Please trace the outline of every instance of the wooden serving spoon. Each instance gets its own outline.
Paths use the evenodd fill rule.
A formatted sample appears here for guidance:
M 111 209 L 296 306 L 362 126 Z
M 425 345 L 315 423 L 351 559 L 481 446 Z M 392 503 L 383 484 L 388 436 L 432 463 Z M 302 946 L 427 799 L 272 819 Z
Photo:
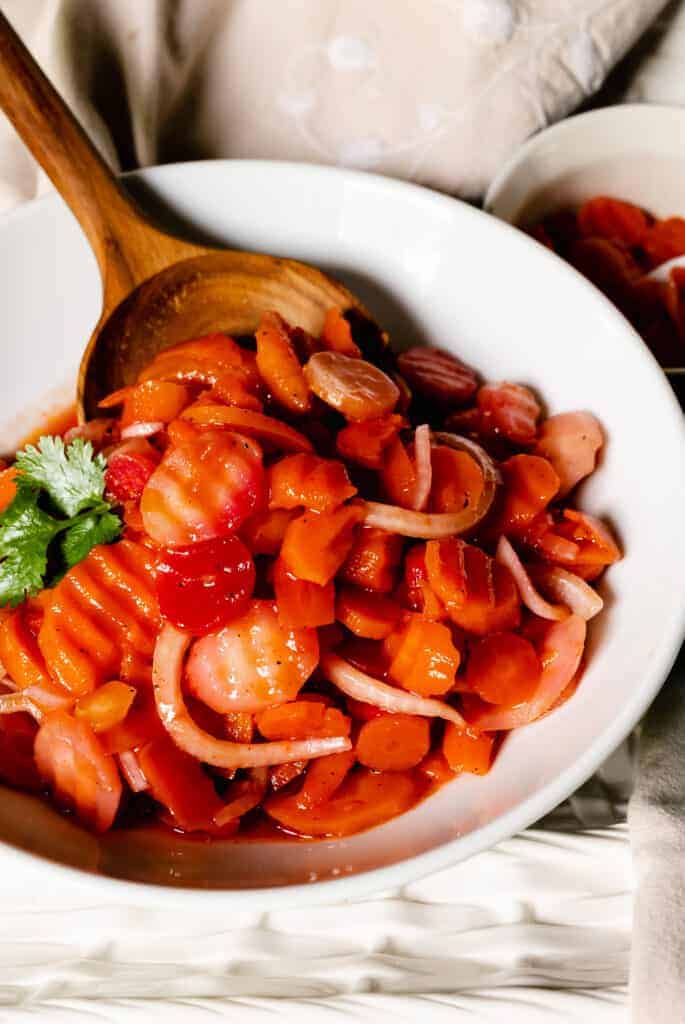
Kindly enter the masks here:
M 139 373 L 157 352 L 179 342 L 219 330 L 237 336 L 253 333 L 263 311 L 278 310 L 288 321 L 315 334 L 319 333 L 326 310 L 335 305 L 344 310 L 354 307 L 366 316 L 363 306 L 347 289 L 307 264 L 268 255 L 208 247 L 180 239 L 152 224 L 126 193 L 4 16 L 0 13 L 0 106 L 77 218 L 95 254 L 101 273 L 103 292 L 102 313 L 83 356 L 79 371 L 77 401 L 80 421 L 97 416 L 99 400 L 116 389 L 135 382 Z

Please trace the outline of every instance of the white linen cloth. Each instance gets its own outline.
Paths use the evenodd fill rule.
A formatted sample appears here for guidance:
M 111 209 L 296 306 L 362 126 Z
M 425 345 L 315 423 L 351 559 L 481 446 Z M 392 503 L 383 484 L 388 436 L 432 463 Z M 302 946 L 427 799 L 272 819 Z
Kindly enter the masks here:
M 529 133 L 570 111 L 600 86 L 606 73 L 663 7 L 664 0 L 368 0 L 6 0 L 1 4 L 113 167 L 213 156 L 261 156 L 345 164 L 411 179 L 464 196 L 478 197 L 503 161 Z M 84 1020 L 194 1022 L 210 1013 L 227 1020 L 333 1021 L 343 1013 L 351 1020 L 520 1021 L 581 1021 L 585 1024 L 625 1021 L 632 879 L 625 825 L 574 835 L 532 830 L 466 863 L 402 890 L 344 906 L 226 920 L 223 914 L 191 916 L 91 900 L 73 883 L 45 892 L 39 869 L 27 865 L 0 879 L 0 1022 Z M 685 726 L 664 732 L 658 709 L 646 736 L 642 784 L 632 814 L 640 888 L 634 961 L 636 1020 L 641 1024 L 683 1021 L 682 837 L 683 796 L 679 770 Z M 627 83 L 627 98 L 685 102 L 685 3 L 670 3 L 663 31 Z M 592 826 L 616 820 L 626 796 L 625 753 L 547 821 L 550 827 Z M 0 211 L 49 187 L 6 122 L 0 118 Z M 662 700 L 678 702 L 679 692 L 671 689 Z

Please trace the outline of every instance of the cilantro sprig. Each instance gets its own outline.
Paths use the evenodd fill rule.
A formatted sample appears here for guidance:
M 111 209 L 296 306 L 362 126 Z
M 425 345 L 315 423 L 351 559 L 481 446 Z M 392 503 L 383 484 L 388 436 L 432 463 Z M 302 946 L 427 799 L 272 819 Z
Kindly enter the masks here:
M 77 438 L 66 446 L 60 437 L 40 437 L 37 447 L 30 445 L 18 453 L 15 464 L 17 493 L 11 503 L 0 516 L 0 606 L 15 606 L 44 587 L 55 584 L 67 570 L 84 558 L 96 544 L 112 542 L 121 534 L 122 522 L 104 497 L 106 460 L 102 454 L 94 455 L 92 444 Z

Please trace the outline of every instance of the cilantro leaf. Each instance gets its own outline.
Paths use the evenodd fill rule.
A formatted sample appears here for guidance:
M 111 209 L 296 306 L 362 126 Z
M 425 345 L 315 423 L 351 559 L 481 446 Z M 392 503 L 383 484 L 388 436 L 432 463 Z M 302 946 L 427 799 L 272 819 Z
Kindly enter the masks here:
M 88 515 L 67 528 L 60 540 L 60 547 L 64 562 L 67 569 L 77 564 L 84 559 L 93 547 L 99 544 L 109 543 L 117 539 L 121 533 L 122 523 L 118 516 L 109 511 Z
M 29 446 L 17 456 L 16 464 L 22 483 L 44 491 L 57 512 L 71 518 L 101 500 L 104 494 L 106 461 L 103 455 L 94 456 L 92 444 L 79 438 L 66 447 L 60 437 L 41 437 L 37 446 Z
M 15 499 L 0 517 L 0 555 L 4 557 L 0 563 L 0 606 L 8 604 L 14 607 L 28 596 L 40 590 L 47 570 L 47 555 L 48 547 L 60 528 L 60 524 L 37 506 L 37 493 L 20 488 Z
M 9 506 L 0 514 L 0 607 L 7 605 L 15 606 L 27 597 L 58 581 L 67 570 L 86 557 L 95 545 L 116 540 L 123 524 L 104 497 L 106 459 L 101 455 L 94 456 L 91 444 L 78 439 L 66 447 L 59 437 L 42 437 L 37 446 L 29 446 L 16 456 L 16 494 Z

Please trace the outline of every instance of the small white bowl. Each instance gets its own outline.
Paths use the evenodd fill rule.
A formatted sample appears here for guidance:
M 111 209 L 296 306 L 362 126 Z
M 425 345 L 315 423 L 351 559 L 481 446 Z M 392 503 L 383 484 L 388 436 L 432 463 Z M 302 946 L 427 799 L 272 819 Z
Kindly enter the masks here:
M 17 859 L 37 869 L 40 892 L 69 875 L 97 896 L 108 893 L 137 904 L 264 909 L 348 898 L 402 884 L 471 855 L 532 824 L 580 785 L 630 732 L 662 684 L 681 643 L 685 621 L 685 430 L 680 409 L 653 357 L 615 308 L 575 271 L 524 234 L 469 206 L 413 185 L 340 169 L 251 161 L 215 161 L 151 168 L 133 178 L 197 229 L 234 246 L 293 255 L 331 269 L 355 289 L 398 344 L 425 342 L 453 350 L 492 380 L 518 380 L 536 387 L 552 412 L 585 407 L 600 416 L 608 439 L 600 468 L 583 489 L 581 507 L 612 520 L 626 554 L 601 584 L 606 610 L 592 626 L 587 669 L 577 692 L 563 707 L 506 740 L 489 775 L 457 778 L 409 813 L 367 833 L 336 841 L 290 843 L 204 842 L 166 834 L 116 830 L 95 838 L 35 798 L 0 787 L 0 866 L 11 871 Z M 54 386 L 68 380 L 71 393 L 79 358 L 98 313 L 99 289 L 96 264 L 75 222 L 59 199 L 53 197 L 28 205 L 0 220 L 0 450 L 10 448 L 50 400 L 40 401 Z
M 535 135 L 516 152 L 493 181 L 485 198 L 485 210 L 516 226 L 528 226 L 556 209 L 577 205 L 586 199 L 603 194 L 615 196 L 642 206 L 658 217 L 685 216 L 685 108 L 642 104 L 633 104 L 599 109 L 569 118 Z

